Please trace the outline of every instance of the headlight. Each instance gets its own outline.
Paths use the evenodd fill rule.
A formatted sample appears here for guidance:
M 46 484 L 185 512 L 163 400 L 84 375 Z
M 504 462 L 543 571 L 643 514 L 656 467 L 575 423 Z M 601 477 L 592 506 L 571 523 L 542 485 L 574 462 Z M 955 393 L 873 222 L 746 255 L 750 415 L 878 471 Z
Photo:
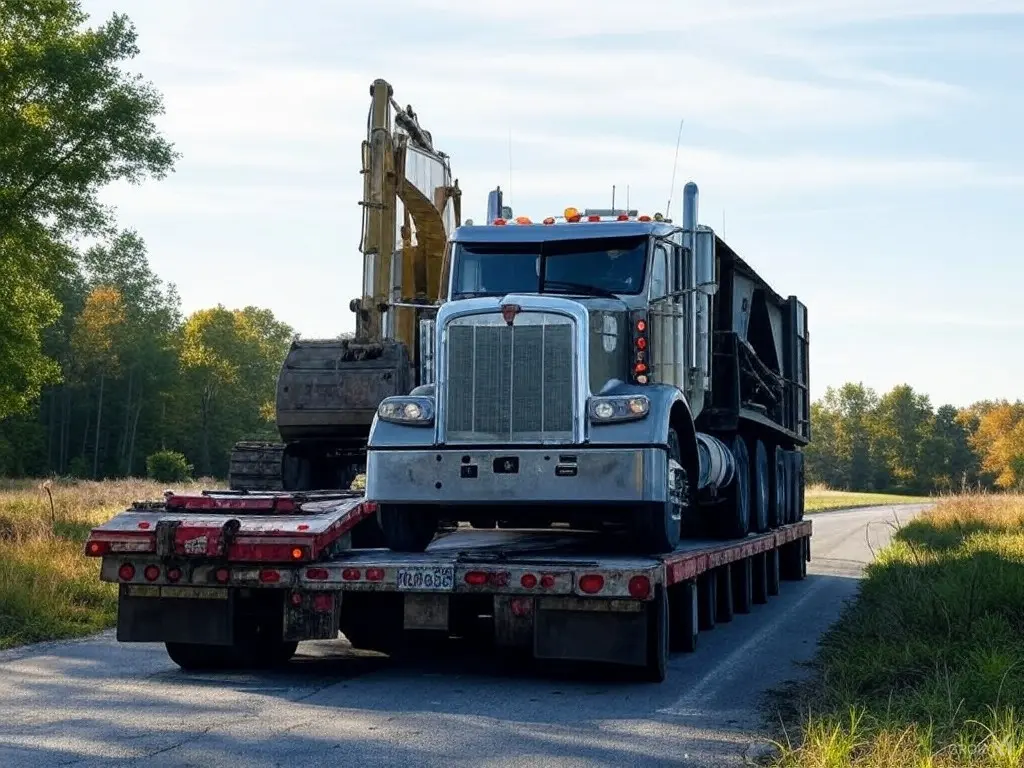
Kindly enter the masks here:
M 378 415 L 380 419 L 394 423 L 418 426 L 428 426 L 433 424 L 434 414 L 433 401 L 426 397 L 403 396 L 387 397 L 378 405 Z
M 591 421 L 595 423 L 610 423 L 644 418 L 649 413 L 650 401 L 645 395 L 629 395 L 627 396 L 592 397 L 589 402 L 589 410 Z

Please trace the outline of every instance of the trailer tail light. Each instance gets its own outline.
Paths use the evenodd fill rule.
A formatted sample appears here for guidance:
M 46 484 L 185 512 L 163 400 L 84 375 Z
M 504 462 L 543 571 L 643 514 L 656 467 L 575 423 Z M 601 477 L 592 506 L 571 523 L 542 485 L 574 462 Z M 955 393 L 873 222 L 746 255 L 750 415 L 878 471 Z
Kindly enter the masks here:
M 135 575 L 135 567 L 130 563 L 123 563 L 118 570 L 118 577 L 123 581 L 129 581 L 133 579 Z
M 631 578 L 628 583 L 628 591 L 632 598 L 639 599 L 645 599 L 651 594 L 651 586 L 650 579 L 644 575 L 636 575 Z
M 509 601 L 509 606 L 512 614 L 517 617 L 524 617 L 530 615 L 532 612 L 533 602 L 532 598 L 514 598 Z
M 181 579 L 182 573 L 179 568 L 169 568 L 166 574 L 168 581 L 175 583 Z
M 108 543 L 104 541 L 89 541 L 86 547 L 86 555 L 96 557 L 101 556 L 107 553 L 109 549 Z
M 361 578 L 361 574 L 359 569 L 353 568 L 345 568 L 342 572 L 342 579 L 346 581 L 356 581 Z
M 376 582 L 383 581 L 385 574 L 385 570 L 382 568 L 367 568 L 365 576 L 368 581 Z
M 219 568 L 215 573 L 215 578 L 218 583 L 224 584 L 228 582 L 230 577 L 230 571 L 226 568 Z
M 520 582 L 522 587 L 526 589 L 533 589 L 537 585 L 538 581 L 537 577 L 531 573 L 526 573 L 521 577 Z
M 590 594 L 595 594 L 601 591 L 604 586 L 604 577 L 599 574 L 587 574 L 579 578 L 578 585 L 580 590 L 585 593 Z
M 482 586 L 486 584 L 488 580 L 488 573 L 481 571 L 470 571 L 465 574 L 464 581 L 471 586 Z
M 541 578 L 540 583 L 542 588 L 547 589 L 552 588 L 555 584 L 555 577 L 550 574 L 544 574 Z
M 158 566 L 154 565 L 148 565 L 144 570 L 144 576 L 146 580 L 151 582 L 155 581 L 159 578 L 160 574 L 160 570 Z
M 305 553 L 303 549 L 298 547 L 296 547 L 291 550 L 290 555 L 293 560 L 299 560 L 303 559 Z
M 645 312 L 640 311 L 632 313 L 633 356 L 632 375 L 633 381 L 638 384 L 647 384 L 649 380 L 648 375 L 649 371 L 647 363 L 648 357 L 649 340 L 648 336 L 649 326 L 648 318 Z
M 259 576 L 259 582 L 266 584 L 272 584 L 280 582 L 280 572 L 272 569 L 265 569 L 260 571 Z
M 306 578 L 312 580 L 327 580 L 329 577 L 329 571 L 324 568 L 310 568 L 306 570 Z

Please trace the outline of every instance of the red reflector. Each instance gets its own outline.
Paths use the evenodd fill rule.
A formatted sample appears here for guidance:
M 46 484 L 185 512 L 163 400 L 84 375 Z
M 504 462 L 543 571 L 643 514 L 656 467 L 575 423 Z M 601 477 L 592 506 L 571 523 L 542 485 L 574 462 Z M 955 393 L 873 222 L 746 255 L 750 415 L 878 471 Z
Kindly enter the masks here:
M 643 337 L 639 337 L 636 341 L 636 347 L 640 350 L 644 350 L 647 345 L 647 340 Z
M 158 578 L 160 574 L 160 570 L 158 566 L 154 565 L 148 565 L 144 570 L 144 574 L 145 578 L 149 581 L 154 581 Z
M 92 541 L 87 544 L 86 550 L 88 556 L 100 556 L 104 554 L 108 551 L 108 546 L 107 542 L 97 541 Z
M 307 524 L 301 524 L 297 526 L 297 530 L 301 531 L 305 531 L 309 529 L 310 526 Z
M 638 575 L 631 578 L 628 584 L 628 589 L 629 593 L 633 598 L 640 599 L 644 599 L 649 596 L 651 589 L 651 584 L 649 578 L 643 575 Z
M 182 573 L 180 569 L 176 568 L 171 568 L 166 572 L 167 579 L 171 582 L 176 582 L 180 580 Z
M 129 563 L 125 563 L 120 566 L 118 573 L 119 578 L 124 581 L 129 581 L 133 579 L 135 575 L 135 567 Z
M 315 611 L 320 612 L 328 612 L 332 610 L 334 605 L 333 600 L 333 596 L 329 594 L 316 594 L 313 600 L 313 606 Z
M 488 575 L 486 572 L 478 571 L 471 571 L 466 573 L 464 579 L 467 584 L 473 586 L 481 586 L 487 583 L 488 579 Z
M 600 591 L 604 585 L 604 577 L 599 574 L 588 574 L 580 577 L 578 584 L 580 590 L 588 594 L 594 594 Z
M 143 521 L 138 523 L 138 528 L 141 529 L 149 529 L 150 527 L 150 523 L 146 521 Z
M 617 216 L 617 221 L 628 221 L 630 217 L 626 214 L 621 214 Z
M 366 579 L 369 581 L 383 581 L 385 574 L 385 570 L 382 568 L 368 568 L 366 571 Z
M 636 330 L 642 333 L 646 330 L 646 321 L 642 319 L 636 321 Z
M 525 573 L 521 578 L 520 582 L 522 587 L 528 589 L 532 589 L 537 585 L 538 581 L 537 577 L 533 574 L 529 573 Z
M 513 598 L 510 602 L 510 608 L 513 615 L 517 617 L 521 617 L 529 615 L 532 609 L 532 598 Z
M 220 583 L 227 583 L 230 577 L 230 573 L 228 569 L 224 568 L 221 568 L 216 571 L 215 576 L 216 580 Z
M 329 577 L 329 573 L 327 569 L 321 568 L 309 568 L 306 572 L 306 577 L 311 580 L 327 580 Z
M 342 571 L 342 579 L 348 581 L 353 581 L 361 579 L 361 573 L 359 569 L 353 568 L 347 568 Z
M 278 583 L 280 580 L 280 571 L 268 569 L 266 570 L 260 570 L 259 579 L 261 583 Z
M 599 222 L 602 218 L 598 215 L 590 215 L 586 218 L 588 222 Z
M 299 592 L 295 592 L 290 595 L 291 604 L 294 606 L 300 606 L 302 603 L 302 596 Z
M 550 574 L 546 574 L 541 577 L 540 583 L 542 588 L 548 589 L 552 588 L 555 584 L 555 577 Z

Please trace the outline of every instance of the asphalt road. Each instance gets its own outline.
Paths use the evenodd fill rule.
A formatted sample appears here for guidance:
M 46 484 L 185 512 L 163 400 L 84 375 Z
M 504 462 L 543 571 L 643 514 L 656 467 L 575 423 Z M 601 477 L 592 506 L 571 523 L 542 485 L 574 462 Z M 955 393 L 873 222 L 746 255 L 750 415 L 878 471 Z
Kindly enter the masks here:
M 394 659 L 352 651 L 343 641 L 305 643 L 286 671 L 256 674 L 184 674 L 168 660 L 161 645 L 118 645 L 110 632 L 82 641 L 45 644 L 0 653 L 0 766 L 204 766 L 311 768 L 315 766 L 630 766 L 653 765 L 710 766 L 741 765 L 761 725 L 758 709 L 764 690 L 802 674 L 799 663 L 811 659 L 818 635 L 838 617 L 843 601 L 853 595 L 861 568 L 888 539 L 897 517 L 903 522 L 922 507 L 880 507 L 815 515 L 809 578 L 801 583 L 783 582 L 781 594 L 749 614 L 701 635 L 698 651 L 672 657 L 668 679 L 662 685 L 587 679 L 573 672 L 504 669 L 490 656 L 455 647 L 434 658 Z

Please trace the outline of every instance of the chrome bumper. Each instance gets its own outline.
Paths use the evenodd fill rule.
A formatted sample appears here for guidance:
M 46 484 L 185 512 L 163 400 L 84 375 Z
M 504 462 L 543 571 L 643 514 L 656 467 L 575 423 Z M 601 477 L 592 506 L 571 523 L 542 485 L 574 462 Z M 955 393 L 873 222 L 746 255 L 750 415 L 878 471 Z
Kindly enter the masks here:
M 665 452 L 658 448 L 624 449 L 591 449 L 575 447 L 553 447 L 548 449 L 486 451 L 470 450 L 369 450 L 367 457 L 366 495 L 368 500 L 384 503 L 449 504 L 516 503 L 665 502 L 667 489 Z

